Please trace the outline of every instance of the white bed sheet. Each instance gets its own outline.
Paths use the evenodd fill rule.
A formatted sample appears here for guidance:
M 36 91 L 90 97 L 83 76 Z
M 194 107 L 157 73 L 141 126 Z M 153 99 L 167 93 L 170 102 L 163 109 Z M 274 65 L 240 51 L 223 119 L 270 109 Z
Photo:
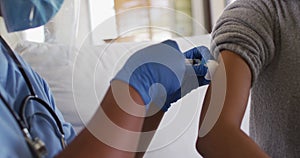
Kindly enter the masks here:
M 71 122 L 78 132 L 83 128 L 85 123 L 90 119 L 103 97 L 109 85 L 110 80 L 121 67 L 129 56 L 137 50 L 154 43 L 152 42 L 143 42 L 121 43 L 108 44 L 95 46 L 87 45 L 78 48 L 55 44 L 41 44 L 29 42 L 22 42 L 15 48 L 29 64 L 43 77 L 47 80 L 52 90 L 57 105 L 62 112 L 67 122 Z M 200 157 L 194 148 L 197 135 L 198 121 L 203 98 L 207 87 L 203 86 L 193 91 L 177 102 L 173 104 L 169 111 L 165 115 L 153 140 L 148 151 L 145 156 L 147 158 L 165 157 L 180 158 L 184 157 L 193 158 Z M 202 45 L 209 46 L 210 40 L 210 35 L 173 39 L 178 42 L 180 50 L 184 51 L 196 46 Z M 249 108 L 248 108 L 243 122 L 242 127 L 248 134 Z

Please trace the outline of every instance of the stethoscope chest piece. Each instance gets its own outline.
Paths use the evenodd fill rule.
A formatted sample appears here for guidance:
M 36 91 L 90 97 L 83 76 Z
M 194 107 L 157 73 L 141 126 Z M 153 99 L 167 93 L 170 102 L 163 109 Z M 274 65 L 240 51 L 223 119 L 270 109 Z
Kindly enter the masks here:
M 47 154 L 47 150 L 44 142 L 40 139 L 36 137 L 37 138 L 31 139 L 30 139 L 26 137 L 25 141 L 26 139 L 26 141 L 29 145 L 31 149 L 30 149 L 34 154 L 35 152 L 36 157 L 41 158 L 45 156 Z

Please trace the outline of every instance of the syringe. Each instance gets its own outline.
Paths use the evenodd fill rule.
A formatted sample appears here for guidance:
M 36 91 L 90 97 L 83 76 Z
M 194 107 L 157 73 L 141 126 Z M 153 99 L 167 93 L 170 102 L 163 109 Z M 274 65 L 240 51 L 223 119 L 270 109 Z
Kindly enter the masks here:
M 196 65 L 200 65 L 201 64 L 201 60 L 199 59 L 185 59 L 185 63 L 187 64 Z

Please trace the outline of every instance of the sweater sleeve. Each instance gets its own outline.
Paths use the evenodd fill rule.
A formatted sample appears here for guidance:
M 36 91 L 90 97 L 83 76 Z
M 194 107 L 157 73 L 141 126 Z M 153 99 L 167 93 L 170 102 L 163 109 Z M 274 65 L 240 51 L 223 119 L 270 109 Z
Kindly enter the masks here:
M 249 66 L 251 70 L 252 74 L 252 86 L 259 74 L 271 61 L 274 56 L 276 48 L 275 47 L 275 36 L 277 35 L 276 30 L 276 19 L 275 4 L 273 4 L 272 0 L 237 0 L 226 8 L 221 16 L 218 20 L 213 31 L 212 35 L 211 50 L 216 58 L 222 50 L 228 50 L 238 54 L 244 59 Z

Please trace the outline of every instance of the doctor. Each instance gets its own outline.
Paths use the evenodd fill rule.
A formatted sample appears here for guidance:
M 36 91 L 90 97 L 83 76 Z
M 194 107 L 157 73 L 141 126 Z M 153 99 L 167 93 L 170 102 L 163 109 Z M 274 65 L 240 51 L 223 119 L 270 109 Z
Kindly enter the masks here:
M 207 71 L 205 63 L 210 57 L 209 51 L 204 47 L 195 48 L 182 55 L 175 41 L 168 41 L 145 48 L 135 53 L 117 74 L 112 81 L 109 89 L 95 114 L 85 129 L 77 137 L 70 123 L 65 122 L 62 115 L 55 105 L 54 99 L 47 84 L 25 61 L 6 44 L 5 40 L 1 36 L 0 47 L 0 124 L 1 128 L 0 135 L 0 143 L 1 157 L 98 157 L 128 157 L 141 156 L 146 149 L 153 134 L 143 141 L 142 131 L 151 131 L 156 129 L 163 115 L 168 109 L 172 103 L 199 86 L 210 83 L 205 78 Z M 43 25 L 56 14 L 64 0 L 0 0 L 1 14 L 9 32 L 19 31 Z M 185 58 L 202 59 L 201 63 L 193 67 L 185 63 Z

